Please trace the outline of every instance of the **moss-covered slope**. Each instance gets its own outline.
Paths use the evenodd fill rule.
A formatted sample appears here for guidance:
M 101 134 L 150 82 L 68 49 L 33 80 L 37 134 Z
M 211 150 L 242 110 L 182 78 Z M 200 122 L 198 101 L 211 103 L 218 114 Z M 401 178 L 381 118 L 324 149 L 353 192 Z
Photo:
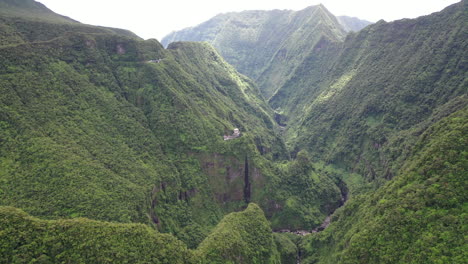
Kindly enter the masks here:
M 33 0 L 0 0 L 0 46 L 6 45 L 19 44 L 27 42 L 46 41 L 60 36 L 69 32 L 98 33 L 117 34 L 140 39 L 135 34 L 127 30 L 86 25 L 78 22 L 67 17 L 62 16 L 53 12 L 45 6 L 40 3 Z
M 360 196 L 350 201 L 334 215 L 332 224 L 323 232 L 308 236 L 302 243 L 304 259 L 302 263 L 465 263 L 468 249 L 465 242 L 467 230 L 466 219 L 468 198 L 466 193 L 467 185 L 466 174 L 468 162 L 467 150 L 468 146 L 468 108 L 465 107 L 429 127 L 419 138 L 411 154 L 394 179 L 374 193 Z
M 180 241 L 168 234 L 162 234 L 143 224 L 124 224 L 96 221 L 83 218 L 68 220 L 43 220 L 30 216 L 21 210 L 10 207 L 0 207 L 0 263 L 168 263 L 276 263 L 280 263 L 278 252 L 269 224 L 260 208 L 256 204 L 251 204 L 243 211 L 226 215 L 196 250 L 190 250 Z
M 463 1 L 438 13 L 412 20 L 407 19 L 388 23 L 381 21 L 354 34 L 349 35 L 343 44 L 329 45 L 320 51 L 313 52 L 298 69 L 288 83 L 281 88 L 270 101 L 273 108 L 284 115 L 282 121 L 288 124 L 286 135 L 287 141 L 293 152 L 306 148 L 317 159 L 324 160 L 347 169 L 359 172 L 367 176 L 369 180 L 381 177 L 391 178 L 398 166 L 393 163 L 410 145 L 403 142 L 414 142 L 415 136 L 420 126 L 425 126 L 457 110 L 466 103 L 467 83 L 466 67 L 467 53 L 467 2 Z
M 171 232 L 192 248 L 198 245 L 216 223 L 227 213 L 238 210 L 251 202 L 256 202 L 268 211 L 268 217 L 277 218 L 291 195 L 301 200 L 302 194 L 292 194 L 287 184 L 291 171 L 279 169 L 275 162 L 289 160 L 289 155 L 279 134 L 279 129 L 272 117 L 274 113 L 263 99 L 252 81 L 240 75 L 218 55 L 210 45 L 201 43 L 174 43 L 166 50 L 155 40 L 146 41 L 73 22 L 68 24 L 29 20 L 29 17 L 15 17 L 15 21 L 23 26 L 10 28 L 22 39 L 0 47 L 0 204 L 21 208 L 32 215 L 48 219 L 84 217 L 96 220 L 146 223 L 163 232 Z M 310 188 L 312 204 L 294 203 L 292 207 L 298 213 L 304 205 L 306 218 L 295 219 L 294 229 L 314 225 L 320 222 L 340 198 L 334 182 L 323 175 L 326 186 Z M 240 128 L 241 137 L 224 142 L 223 135 L 231 134 L 234 128 Z M 282 221 L 276 221 L 275 228 L 290 226 L 290 219 L 282 217 Z M 315 195 L 316 189 L 332 194 L 321 198 Z M 47 31 L 49 36 L 33 33 Z M 4 16 L 6 26 L 11 20 Z
M 0 263 L 7 263 L 187 263 L 192 254 L 181 241 L 177 241 L 172 235 L 156 233 L 154 229 L 142 224 L 123 224 L 95 221 L 83 218 L 79 218 L 71 220 L 51 220 L 47 221 L 32 217 L 20 210 L 10 207 L 0 207 Z

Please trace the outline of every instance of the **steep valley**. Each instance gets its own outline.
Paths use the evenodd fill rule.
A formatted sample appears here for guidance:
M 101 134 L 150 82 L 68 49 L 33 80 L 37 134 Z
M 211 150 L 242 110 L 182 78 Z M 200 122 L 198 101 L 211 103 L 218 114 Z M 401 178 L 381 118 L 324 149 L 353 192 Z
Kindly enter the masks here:
M 322 5 L 308 7 L 299 11 L 283 10 L 234 12 L 219 15 L 195 27 L 174 32 L 163 38 L 161 42 L 165 46 L 174 41 L 206 41 L 213 45 L 227 61 L 235 67 L 239 72 L 248 76 L 256 82 L 263 95 L 268 99 L 284 84 L 308 53 L 325 41 L 337 42 L 342 40 L 348 30 L 358 30 L 370 24 L 370 22 L 344 17 L 338 19 L 334 16 Z
M 126 30 L 86 25 L 54 13 L 34 0 L 0 0 L 0 263 L 463 263 L 468 259 L 466 239 L 468 148 L 468 12 L 466 0 L 424 17 L 371 24 L 354 18 L 334 17 L 322 4 L 299 11 L 249 11 L 219 15 L 196 27 L 173 33 L 160 43 L 155 39 L 145 40 Z M 293 234 L 302 229 L 304 236 Z

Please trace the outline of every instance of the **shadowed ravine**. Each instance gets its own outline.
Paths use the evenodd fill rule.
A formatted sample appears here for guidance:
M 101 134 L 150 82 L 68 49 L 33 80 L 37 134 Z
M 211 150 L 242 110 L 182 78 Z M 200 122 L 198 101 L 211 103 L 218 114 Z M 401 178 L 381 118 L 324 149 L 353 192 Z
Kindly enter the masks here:
M 296 235 L 302 237 L 295 242 L 297 249 L 296 263 L 299 264 L 301 263 L 301 257 L 302 255 L 301 248 L 300 244 L 305 236 L 313 234 L 316 234 L 324 230 L 330 225 L 332 216 L 336 211 L 339 208 L 343 207 L 348 199 L 348 191 L 345 185 L 344 185 L 340 188 L 341 194 L 341 199 L 342 201 L 339 207 L 335 209 L 335 210 L 328 215 L 326 217 L 320 225 L 309 231 L 310 230 L 297 230 L 283 229 L 275 231 L 272 232 L 277 233 L 288 233 Z
M 466 238 L 468 147 L 467 39 L 468 0 L 462 0 L 440 12 L 418 18 L 386 22 L 382 20 L 357 32 L 349 33 L 322 4 L 299 11 L 248 11 L 218 16 L 206 23 L 173 36 L 167 48 L 154 39 L 144 40 L 125 30 L 86 25 L 54 13 L 36 0 L 0 0 L 0 263 L 160 263 L 183 264 L 207 263 L 278 264 L 317 263 L 466 263 L 468 249 Z
M 342 199 L 342 202 L 338 208 L 337 208 L 324 219 L 321 225 L 309 231 L 310 230 L 299 230 L 281 229 L 273 232 L 280 233 L 289 233 L 298 235 L 303 236 L 311 234 L 320 232 L 324 230 L 328 227 L 331 222 L 331 218 L 333 214 L 334 214 L 336 210 L 344 205 L 348 199 L 348 195 L 347 193 L 342 191 L 341 195 Z

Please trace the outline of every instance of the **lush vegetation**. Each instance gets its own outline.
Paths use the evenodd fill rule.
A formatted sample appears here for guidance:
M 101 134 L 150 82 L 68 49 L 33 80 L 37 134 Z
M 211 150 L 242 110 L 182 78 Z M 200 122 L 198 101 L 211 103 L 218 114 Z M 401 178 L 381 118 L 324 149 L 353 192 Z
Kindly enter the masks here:
M 0 263 L 168 263 L 280 263 L 280 259 L 270 226 L 261 209 L 256 204 L 250 204 L 244 211 L 229 214 L 223 218 L 213 231 L 200 245 L 198 249 L 194 250 L 187 249 L 186 245 L 168 234 L 161 234 L 144 224 L 123 224 L 97 221 L 81 218 L 70 220 L 41 220 L 30 216 L 21 210 L 10 207 L 0 207 Z
M 246 210 L 236 213 L 232 213 L 224 217 L 209 236 L 200 244 L 197 254 L 201 257 L 203 263 L 279 263 L 278 255 L 275 242 L 268 222 L 263 214 L 262 210 L 256 204 L 249 204 Z
M 255 80 L 263 95 L 268 99 L 290 77 L 298 65 L 300 65 L 306 55 L 313 51 L 315 46 L 319 46 L 325 41 L 339 41 L 343 39 L 345 34 L 344 28 L 332 14 L 322 5 L 308 7 L 300 11 L 283 10 L 261 11 L 249 11 L 221 14 L 195 27 L 174 32 L 163 38 L 162 44 L 166 46 L 173 41 L 206 41 L 212 44 L 228 62 L 234 66 L 240 72 Z M 343 24 L 355 29 L 360 26 L 352 26 L 350 21 L 358 23 L 354 20 L 346 20 Z
M 177 241 L 172 235 L 156 233 L 154 229 L 142 224 L 123 224 L 95 221 L 83 218 L 79 218 L 71 220 L 42 220 L 32 217 L 20 210 L 10 207 L 0 207 L 0 263 L 7 263 L 189 263 L 192 254 L 181 241 Z
M 467 19 L 466 2 L 463 1 L 439 13 L 413 20 L 404 20 L 388 23 L 381 21 L 358 32 L 348 35 L 346 41 L 341 44 L 328 43 L 320 52 L 311 53 L 287 84 L 281 88 L 270 101 L 271 106 L 286 117 L 288 126 L 286 133 L 287 143 L 294 152 L 306 148 L 314 159 L 324 161 L 346 170 L 358 172 L 370 181 L 380 178 L 391 179 L 401 165 L 402 157 L 414 143 L 420 130 L 441 118 L 459 109 L 465 100 L 460 97 L 466 94 L 467 83 L 463 58 L 467 57 L 466 23 Z
M 157 42 L 143 42 L 114 35 L 88 35 L 76 34 L 47 42 L 8 46 L 1 49 L 2 67 L 0 80 L 2 109 L 1 154 L 1 204 L 19 207 L 34 215 L 50 218 L 61 217 L 87 217 L 98 220 L 151 223 L 166 231 L 181 231 L 196 227 L 206 233 L 206 227 L 216 224 L 225 212 L 244 206 L 244 173 L 237 175 L 237 169 L 225 171 L 234 164 L 242 164 L 241 170 L 245 170 L 244 162 L 258 177 L 250 177 L 252 199 L 262 201 L 262 188 L 269 180 L 260 171 L 262 165 L 270 160 L 288 158 L 284 146 L 277 134 L 266 103 L 257 97 L 253 87 L 224 63 L 210 47 L 201 45 L 195 50 L 182 47 L 165 52 Z M 210 175 L 232 188 L 227 190 L 211 188 L 207 174 L 211 161 L 206 158 L 217 154 L 224 166 Z M 232 142 L 223 142 L 222 134 L 231 133 L 233 127 L 241 128 L 244 137 Z M 200 56 L 201 60 L 191 65 L 182 65 L 184 56 Z M 208 70 L 211 66 L 211 72 L 197 78 L 188 71 Z M 147 63 L 150 58 L 163 58 L 162 63 Z M 222 198 L 236 192 L 243 194 L 227 200 Z M 220 193 L 221 199 L 212 199 L 215 193 Z
M 295 263 L 299 256 L 304 263 L 460 263 L 467 259 L 465 241 L 467 140 L 466 1 L 454 5 L 439 13 L 417 19 L 375 24 L 344 38 L 343 27 L 322 5 L 299 11 L 244 12 L 221 15 L 194 29 L 201 36 L 223 41 L 225 59 L 253 74 L 263 91 L 258 90 L 255 83 L 235 70 L 208 43 L 174 42 L 165 49 L 155 40 L 144 41 L 127 31 L 84 25 L 56 14 L 33 0 L 0 0 L 0 263 L 61 263 L 66 262 L 129 263 Z M 302 238 L 290 233 L 272 234 L 272 230 L 315 230 L 334 211 L 331 225 L 323 231 Z M 222 135 L 231 134 L 234 128 L 240 128 L 241 137 L 225 141 Z M 277 91 L 267 103 L 261 94 L 272 94 Z M 214 33 L 221 24 L 227 30 Z M 359 22 L 349 19 L 348 28 Z
M 0 3 L 0 46 L 12 44 L 19 44 L 27 42 L 51 40 L 69 32 L 98 33 L 108 33 L 118 34 L 135 38 L 139 38 L 135 34 L 127 30 L 101 27 L 85 25 L 66 17 L 56 14 L 40 3 L 33 0 L 2 0 Z
M 386 23 L 382 21 L 355 34 L 349 35 L 343 44 L 329 43 L 322 51 L 312 53 L 285 86 L 280 89 L 269 102 L 282 116 L 282 121 L 289 124 L 286 132 L 287 142 L 293 150 L 308 149 L 311 159 L 329 163 L 332 171 L 344 171 L 342 178 L 351 191 L 351 199 L 333 215 L 331 227 L 320 233 L 307 236 L 300 246 L 304 263 L 463 263 L 466 259 L 463 233 L 466 232 L 466 196 L 462 190 L 466 188 L 466 131 L 467 81 L 463 62 L 467 56 L 466 23 L 466 0 L 439 13 L 417 19 Z M 350 176 L 351 171 L 358 172 L 361 176 Z M 352 182 L 358 182 L 360 186 L 351 186 Z
M 4 17 L 12 18 L 20 18 L 29 20 L 42 21 L 48 21 L 53 22 L 59 24 L 79 24 L 73 20 L 69 18 L 55 13 L 50 10 L 42 4 L 33 0 L 2 0 L 0 3 L 0 13 L 3 19 Z
M 297 244 L 300 239 L 297 235 L 288 233 L 274 233 L 274 237 L 280 256 L 281 264 L 297 264 L 298 257 L 299 255 Z
M 420 137 L 410 156 L 399 171 L 396 177 L 374 193 L 359 196 L 349 202 L 344 208 L 340 208 L 334 216 L 333 222 L 329 228 L 318 234 L 309 236 L 303 241 L 304 263 L 466 263 L 468 247 L 465 242 L 467 230 L 466 220 L 468 203 L 466 173 L 468 169 L 468 126 L 466 121 L 468 117 L 468 108 L 466 107 L 430 126 Z
M 287 162 L 289 156 L 272 116 L 273 112 L 250 80 L 240 75 L 219 56 L 210 45 L 197 43 L 175 43 L 166 50 L 155 40 L 144 41 L 115 31 L 82 25 L 76 22 L 41 20 L 42 12 L 54 17 L 53 13 L 43 9 L 40 14 L 33 12 L 34 16 L 4 16 L 2 25 L 18 37 L 17 41 L 6 41 L 0 48 L 0 205 L 18 207 L 34 216 L 46 219 L 74 218 L 85 217 L 96 220 L 147 224 L 160 231 L 173 234 L 194 249 L 209 233 L 225 214 L 243 208 L 251 201 L 257 202 L 265 209 L 272 204 L 272 193 L 281 188 L 289 174 L 280 170 L 274 161 Z M 325 208 L 329 202 L 328 196 L 305 206 L 316 212 L 307 224 L 319 223 L 326 214 Z M 242 136 L 236 140 L 224 141 L 222 136 L 231 132 L 234 127 L 240 128 Z M 274 198 L 275 204 L 283 205 L 292 193 L 284 192 Z M 26 0 L 25 14 L 35 8 L 34 3 Z M 336 187 L 331 184 L 317 189 L 335 191 Z M 289 225 L 286 219 L 276 226 Z
M 274 229 L 278 230 L 283 229 L 298 230 L 300 229 L 311 230 L 320 225 L 324 219 L 343 203 L 343 197 L 348 193 L 345 184 L 341 181 L 342 175 L 331 172 L 319 164 L 312 163 L 308 153 L 302 150 L 297 156 L 296 160 L 281 167 L 277 172 L 281 176 L 274 186 L 274 190 L 271 194 L 271 202 L 266 210 L 268 215 L 271 215 L 270 220 Z

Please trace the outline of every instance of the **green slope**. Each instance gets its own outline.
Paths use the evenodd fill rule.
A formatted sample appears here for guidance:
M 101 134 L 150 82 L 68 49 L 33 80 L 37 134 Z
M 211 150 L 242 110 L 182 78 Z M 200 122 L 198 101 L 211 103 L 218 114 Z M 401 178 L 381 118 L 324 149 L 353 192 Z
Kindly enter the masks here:
M 466 263 L 468 248 L 465 242 L 467 230 L 466 220 L 468 205 L 466 173 L 468 169 L 468 137 L 468 108 L 465 107 L 432 125 L 420 136 L 413 150 L 394 179 L 374 193 L 361 196 L 351 201 L 334 215 L 333 222 L 328 229 L 316 235 L 309 236 L 302 242 L 304 263 Z
M 53 12 L 42 4 L 33 0 L 2 0 L 0 3 L 0 15 L 3 17 L 15 18 L 21 17 L 22 19 L 26 19 L 40 21 L 47 21 L 57 23 L 65 23 L 72 24 L 77 23 L 76 21 L 64 16 L 59 15 Z
M 67 17 L 62 16 L 53 12 L 40 3 L 33 0 L 0 0 L 0 46 L 6 45 L 17 44 L 28 42 L 46 41 L 60 36 L 68 32 L 72 32 L 117 34 L 140 39 L 135 34 L 127 30 L 102 27 L 91 26 L 80 23 Z
M 174 218 L 187 224 L 194 220 L 190 217 L 184 220 L 186 213 L 199 209 L 206 213 L 198 216 L 213 224 L 221 215 L 220 206 L 213 203 L 209 180 L 203 170 L 205 155 L 219 154 L 221 160 L 237 161 L 243 162 L 246 157 L 251 158 L 250 166 L 256 169 L 255 159 L 282 158 L 286 152 L 279 138 L 275 135 L 273 122 L 267 113 L 265 101 L 249 101 L 248 96 L 256 96 L 253 88 L 226 65 L 210 47 L 199 46 L 197 51 L 216 56 L 214 61 L 205 60 L 195 64 L 181 66 L 174 58 L 171 52 L 192 55 L 182 49 L 166 51 L 155 41 L 142 42 L 113 35 L 88 35 L 74 34 L 53 41 L 11 46 L 0 49 L 2 63 L 0 80 L 1 100 L 2 147 L 1 152 L 2 204 L 23 208 L 33 214 L 47 217 L 70 216 L 82 216 L 103 220 L 148 222 L 148 217 L 157 223 L 166 216 L 169 220 L 161 222 L 170 226 L 170 219 Z M 214 68 L 200 83 L 186 71 L 202 66 Z M 245 135 L 235 142 L 223 142 L 222 135 L 238 126 Z M 162 63 L 146 63 L 152 58 L 165 58 Z M 243 190 L 244 178 L 240 176 L 238 189 Z M 234 197 L 232 202 L 243 202 L 244 197 Z M 252 194 L 257 191 L 253 183 Z M 162 206 L 155 206 L 160 199 Z M 213 104 L 209 103 L 208 98 L 212 98 Z M 262 157 L 258 149 L 262 149 Z
M 83 218 L 79 218 L 71 220 L 51 220 L 47 221 L 32 217 L 20 210 L 10 207 L 0 207 L 0 262 L 5 263 L 187 263 L 192 254 L 185 245 L 170 235 L 157 233 L 147 226 L 140 224 L 123 224 L 95 221 Z
M 301 263 L 464 263 L 466 256 L 464 243 L 466 230 L 466 190 L 467 110 L 467 77 L 466 72 L 467 52 L 467 1 L 462 1 L 438 13 L 412 20 L 404 20 L 388 23 L 381 21 L 347 37 L 343 44 L 328 43 L 322 50 L 310 54 L 294 75 L 269 101 L 279 114 L 276 118 L 287 125 L 286 134 L 287 143 L 299 158 L 305 148 L 313 160 L 329 163 L 333 171 L 341 171 L 343 180 L 351 191 L 350 200 L 333 214 L 330 226 L 323 232 L 306 236 L 300 243 Z
M 163 232 L 173 233 L 191 248 L 196 247 L 225 214 L 243 208 L 252 200 L 268 211 L 267 216 L 275 220 L 275 228 L 314 226 L 320 223 L 330 211 L 338 206 L 340 192 L 333 177 L 325 174 L 319 176 L 309 170 L 302 177 L 309 177 L 306 181 L 316 183 L 306 192 L 294 193 L 287 183 L 291 177 L 299 177 L 302 172 L 284 169 L 275 162 L 287 162 L 289 157 L 278 128 L 272 117 L 275 113 L 262 98 L 259 91 L 251 81 L 238 73 L 220 57 L 210 45 L 201 43 L 174 43 L 166 50 L 155 40 L 145 41 L 96 27 L 28 20 L 17 16 L 11 32 L 22 37 L 0 48 L 0 205 L 17 207 L 35 216 L 48 219 L 85 217 L 95 220 L 145 223 Z M 298 212 L 305 208 L 303 215 L 295 219 L 281 218 L 283 208 Z M 223 136 L 238 127 L 243 135 L 235 140 L 224 141 Z M 290 204 L 287 200 L 293 195 L 295 199 L 312 202 Z M 9 18 L 4 17 L 4 25 L 11 26 Z M 316 192 L 328 194 L 322 198 Z M 317 185 L 322 180 L 326 185 Z
M 467 76 L 466 71 L 466 0 L 439 13 L 417 19 L 375 24 L 348 36 L 343 43 L 339 42 L 344 34 L 336 19 L 320 5 L 293 13 L 286 11 L 232 13 L 216 17 L 206 33 L 214 37 L 220 20 L 229 29 L 237 29 L 242 37 L 231 54 L 241 50 L 249 60 L 247 46 L 264 49 L 257 59 L 265 60 L 261 71 L 250 71 L 280 87 L 270 101 L 277 113 L 266 103 L 253 81 L 238 73 L 208 43 L 174 42 L 165 49 L 155 40 L 144 41 L 125 31 L 83 25 L 60 16 L 32 1 L 1 1 L 2 8 L 12 11 L 0 14 L 0 206 L 0 228 L 0 262 L 58 262 L 256 263 L 294 263 L 299 253 L 305 263 L 439 263 L 463 261 L 466 203 L 464 174 L 466 167 Z M 334 214 L 329 229 L 301 240 L 291 234 L 271 234 L 272 229 L 313 230 L 349 196 L 350 200 Z M 223 135 L 232 133 L 233 128 L 240 128 L 241 137 L 224 142 Z M 285 137 L 295 158 L 292 162 L 281 135 Z M 284 35 L 286 39 L 272 38 L 271 28 Z M 259 37 L 266 41 L 265 47 L 251 41 Z M 267 75 L 284 76 L 277 80 Z
M 260 208 L 254 204 L 250 204 L 245 211 L 236 213 L 232 213 L 224 217 L 209 236 L 200 244 L 197 254 L 204 263 L 279 263 L 277 250 L 269 224 Z
M 20 210 L 10 207 L 0 207 L 0 262 L 7 263 L 172 263 L 280 263 L 276 245 L 268 222 L 264 216 L 262 211 L 256 204 L 250 204 L 244 211 L 228 214 L 196 250 L 188 250 L 186 246 L 171 235 L 159 233 L 145 225 L 139 224 L 123 224 L 95 221 L 83 218 L 79 218 L 71 220 L 43 220 L 32 217 Z
M 322 5 L 309 7 L 300 11 L 281 10 L 263 11 L 247 11 L 236 13 L 221 14 L 198 26 L 171 33 L 162 40 L 162 44 L 166 46 L 173 41 L 206 41 L 212 44 L 228 62 L 234 66 L 239 72 L 248 76 L 255 80 L 264 96 L 268 98 L 286 81 L 294 70 L 302 61 L 305 55 L 309 53 L 312 49 L 322 41 L 339 41 L 343 39 L 345 33 L 335 17 Z
M 286 132 L 287 143 L 295 151 L 306 148 L 315 159 L 323 160 L 353 171 L 358 171 L 370 180 L 381 177 L 391 178 L 399 165 L 394 163 L 415 138 L 412 133 L 426 121 L 434 122 L 431 118 L 437 111 L 450 113 L 460 108 L 457 99 L 466 104 L 467 82 L 466 68 L 467 48 L 467 20 L 466 1 L 446 8 L 443 12 L 412 20 L 403 20 L 390 23 L 380 22 L 348 36 L 343 44 L 329 44 L 319 52 L 312 53 L 298 69 L 288 83 L 281 88 L 270 101 L 271 106 L 283 115 L 289 125 Z

